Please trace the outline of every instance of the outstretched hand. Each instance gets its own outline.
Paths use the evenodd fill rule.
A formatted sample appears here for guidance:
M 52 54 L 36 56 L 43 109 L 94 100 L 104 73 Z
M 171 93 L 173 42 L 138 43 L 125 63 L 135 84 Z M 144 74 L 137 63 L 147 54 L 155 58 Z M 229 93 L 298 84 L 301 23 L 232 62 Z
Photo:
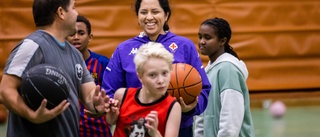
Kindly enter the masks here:
M 67 109 L 70 104 L 67 100 L 63 100 L 59 105 L 54 108 L 49 110 L 49 109 L 46 108 L 47 102 L 47 101 L 45 98 L 41 103 L 41 104 L 37 110 L 31 115 L 29 120 L 33 123 L 38 124 L 46 122 L 54 118 L 59 115 Z
M 111 119 L 113 115 L 117 115 L 119 114 L 118 103 L 119 101 L 112 98 L 109 98 L 107 103 L 104 104 L 105 109 L 103 110 L 106 112 L 102 113 L 93 113 L 90 111 L 86 109 L 84 109 L 84 113 L 88 116 L 94 118 L 98 118 L 105 115 L 108 117 L 111 117 Z
M 110 98 L 106 93 L 104 89 L 101 90 L 101 93 L 100 91 L 100 87 L 101 86 L 97 85 L 94 92 L 93 99 L 93 106 L 94 110 L 93 112 L 91 111 L 92 114 L 102 114 L 106 113 L 107 110 L 105 109 L 109 107 L 109 103 L 108 103 Z
M 195 101 L 187 105 L 188 104 L 184 104 L 186 103 L 184 102 L 182 97 L 180 97 L 179 100 L 179 102 L 181 106 L 181 111 L 185 113 L 185 112 L 189 112 L 190 111 L 197 105 L 198 101 L 198 97 L 196 97 Z

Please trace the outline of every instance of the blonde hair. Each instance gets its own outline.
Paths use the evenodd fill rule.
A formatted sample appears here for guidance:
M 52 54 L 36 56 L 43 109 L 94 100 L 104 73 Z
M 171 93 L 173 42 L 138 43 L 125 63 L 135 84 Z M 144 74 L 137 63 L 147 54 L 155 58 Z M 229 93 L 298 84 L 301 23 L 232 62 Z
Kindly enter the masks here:
M 145 44 L 144 44 L 139 48 L 137 53 L 134 58 L 134 62 L 136 67 L 136 71 L 140 74 L 143 74 L 144 72 L 143 67 L 146 62 L 151 58 L 156 58 L 163 59 L 168 64 L 170 71 L 172 67 L 173 57 L 173 56 L 161 43 L 153 42 L 149 42 Z

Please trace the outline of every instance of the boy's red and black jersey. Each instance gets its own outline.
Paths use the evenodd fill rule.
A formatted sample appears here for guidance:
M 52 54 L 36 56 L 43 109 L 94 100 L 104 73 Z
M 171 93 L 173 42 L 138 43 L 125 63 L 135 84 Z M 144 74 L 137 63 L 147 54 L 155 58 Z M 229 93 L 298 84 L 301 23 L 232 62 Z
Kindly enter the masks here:
M 171 96 L 167 93 L 162 97 L 158 100 L 154 102 L 145 104 L 146 103 L 141 103 L 138 98 L 139 93 L 141 89 L 139 88 L 127 88 L 124 94 L 120 108 L 120 113 L 117 121 L 116 128 L 114 133 L 114 137 L 127 137 L 135 135 L 142 135 L 146 137 L 148 137 L 147 131 L 144 125 L 145 122 L 144 119 L 151 111 L 157 111 L 158 113 L 158 121 L 159 119 L 158 129 L 162 135 L 163 137 L 165 134 L 165 129 L 168 117 L 174 104 L 176 103 L 176 100 Z M 141 128 L 145 128 L 145 133 L 132 133 L 135 131 L 140 131 L 138 132 L 144 131 Z M 141 127 L 140 130 L 136 130 L 133 128 Z M 140 123 L 143 117 L 143 124 Z

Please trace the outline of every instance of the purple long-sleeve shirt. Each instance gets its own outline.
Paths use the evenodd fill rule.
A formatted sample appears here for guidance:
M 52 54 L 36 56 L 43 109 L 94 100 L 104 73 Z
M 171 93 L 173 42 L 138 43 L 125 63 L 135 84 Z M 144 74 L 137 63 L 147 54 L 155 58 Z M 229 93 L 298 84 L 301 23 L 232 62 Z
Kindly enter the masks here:
M 114 93 L 118 88 L 125 87 L 141 87 L 141 84 L 137 76 L 134 62 L 133 61 L 134 56 L 141 45 L 151 41 L 149 38 L 141 33 L 140 35 L 120 43 L 114 52 L 105 70 L 102 84 L 102 88 L 106 90 L 107 94 L 108 95 L 113 98 Z M 162 43 L 167 50 L 171 52 L 174 56 L 174 63 L 186 63 L 191 65 L 198 70 L 201 76 L 203 85 L 201 94 L 198 97 L 198 103 L 196 107 L 191 111 L 186 113 L 182 113 L 181 128 L 190 127 L 193 122 L 193 116 L 201 114 L 205 110 L 207 105 L 209 92 L 211 87 L 203 67 L 201 60 L 194 44 L 192 41 L 184 37 L 176 35 L 169 31 L 165 34 L 159 36 L 156 42 Z

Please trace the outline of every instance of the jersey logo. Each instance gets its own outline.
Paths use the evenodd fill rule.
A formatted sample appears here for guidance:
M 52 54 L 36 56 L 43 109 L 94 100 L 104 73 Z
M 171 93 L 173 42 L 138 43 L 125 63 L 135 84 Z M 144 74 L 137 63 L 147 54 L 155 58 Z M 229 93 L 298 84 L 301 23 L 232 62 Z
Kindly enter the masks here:
M 129 54 L 129 55 L 133 55 L 137 53 L 138 49 L 139 48 L 132 48 L 132 49 Z
M 80 64 L 76 64 L 75 66 L 76 74 L 77 77 L 80 81 L 82 79 L 83 71 L 83 69 L 81 65 Z
M 133 120 L 129 123 L 131 124 L 125 125 L 125 132 L 128 137 L 149 137 L 149 134 L 147 132 L 147 128 L 143 125 L 147 122 L 146 121 L 143 117 L 139 117 L 138 119 L 131 119 Z M 134 115 L 133 118 L 135 117 Z
M 97 79 L 98 78 L 98 74 L 94 72 L 92 74 L 91 72 L 92 78 Z
M 108 67 L 106 67 L 106 70 L 110 71 L 112 70 Z
M 173 42 L 169 47 L 171 51 L 171 53 L 173 53 L 178 49 L 178 45 Z

